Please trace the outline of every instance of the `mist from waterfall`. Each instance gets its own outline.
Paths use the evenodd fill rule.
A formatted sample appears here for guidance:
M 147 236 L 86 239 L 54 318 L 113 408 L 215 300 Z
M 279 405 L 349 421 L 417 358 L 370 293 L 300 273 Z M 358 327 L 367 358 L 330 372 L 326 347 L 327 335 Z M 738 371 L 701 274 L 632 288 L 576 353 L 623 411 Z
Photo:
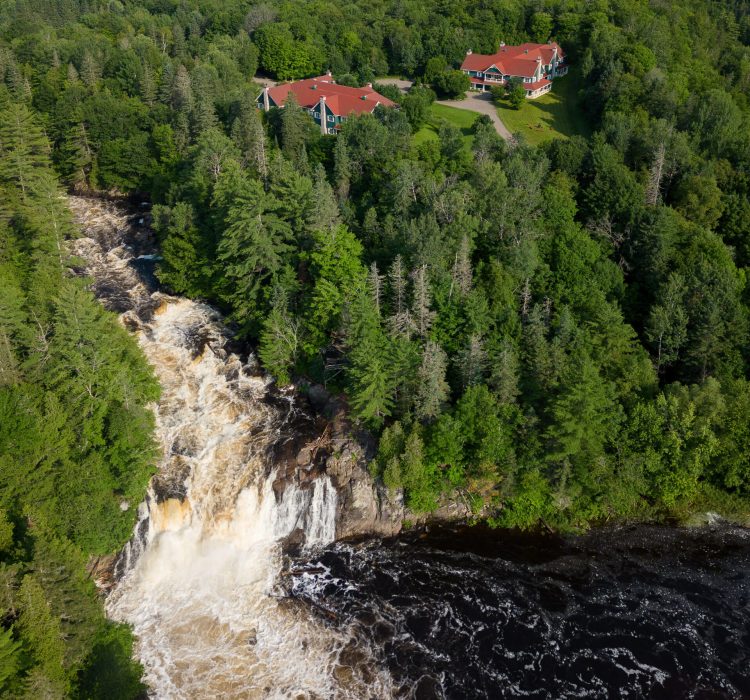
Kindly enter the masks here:
M 267 398 L 269 381 L 258 373 L 252 357 L 247 363 L 226 348 L 229 338 L 219 314 L 208 305 L 152 291 L 132 263 L 136 257 L 154 252 L 133 243 L 134 230 L 144 225 L 113 204 L 72 196 L 70 205 L 85 235 L 74 242 L 74 252 L 83 259 L 95 292 L 106 306 L 121 312 L 124 324 L 136 332 L 142 350 L 154 368 L 163 391 L 154 411 L 163 457 L 146 499 L 141 505 L 134 535 L 116 563 L 119 580 L 106 601 L 109 616 L 132 625 L 137 639 L 136 651 L 152 695 L 160 698 L 391 697 L 390 681 L 347 630 L 333 630 L 312 617 L 308 608 L 282 596 L 277 588 L 282 556 L 280 540 L 300 529 L 308 547 L 330 543 L 335 537 L 336 491 L 327 475 L 303 486 L 288 483 L 280 496 L 274 492 L 275 466 L 269 463 L 269 447 L 277 441 L 295 409 L 291 396 L 287 412 Z

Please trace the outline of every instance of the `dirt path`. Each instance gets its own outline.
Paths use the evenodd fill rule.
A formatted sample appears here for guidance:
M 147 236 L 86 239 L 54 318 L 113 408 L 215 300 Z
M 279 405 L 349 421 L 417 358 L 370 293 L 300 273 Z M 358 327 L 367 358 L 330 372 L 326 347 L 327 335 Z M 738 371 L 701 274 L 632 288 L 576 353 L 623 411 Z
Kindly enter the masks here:
M 489 116 L 495 126 L 497 133 L 507 141 L 511 141 L 513 137 L 498 115 L 497 110 L 493 102 L 489 93 L 479 93 L 470 91 L 466 93 L 466 99 L 460 101 L 450 100 L 438 100 L 437 104 L 466 110 Z

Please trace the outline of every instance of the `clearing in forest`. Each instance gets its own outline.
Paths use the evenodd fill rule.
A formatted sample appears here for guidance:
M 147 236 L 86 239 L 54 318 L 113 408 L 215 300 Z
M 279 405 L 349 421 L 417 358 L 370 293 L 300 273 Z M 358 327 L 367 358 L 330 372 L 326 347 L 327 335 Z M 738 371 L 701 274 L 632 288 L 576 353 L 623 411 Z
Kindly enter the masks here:
M 581 81 L 576 67 L 572 67 L 569 74 L 555 79 L 552 89 L 549 93 L 532 100 L 525 100 L 517 110 L 506 103 L 502 103 L 497 110 L 500 118 L 512 134 L 520 133 L 529 144 L 536 145 L 554 138 L 565 138 L 578 134 L 586 136 L 590 133 L 579 96 Z

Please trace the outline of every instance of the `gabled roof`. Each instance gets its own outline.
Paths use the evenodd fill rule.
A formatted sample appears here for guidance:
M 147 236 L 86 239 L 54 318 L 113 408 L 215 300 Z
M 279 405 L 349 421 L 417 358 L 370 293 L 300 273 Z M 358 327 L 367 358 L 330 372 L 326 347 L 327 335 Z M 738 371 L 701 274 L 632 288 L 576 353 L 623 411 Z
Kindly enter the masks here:
M 505 75 L 524 77 L 533 77 L 537 67 L 537 59 L 541 58 L 544 65 L 550 64 L 556 47 L 559 58 L 564 58 L 564 53 L 559 45 L 555 42 L 544 44 L 527 43 L 516 46 L 503 46 L 494 54 L 488 55 L 468 53 L 465 57 L 461 70 L 484 71 L 494 65 Z
M 325 96 L 327 104 L 335 115 L 344 116 L 354 113 L 371 113 L 378 104 L 388 107 L 396 106 L 394 102 L 374 91 L 371 87 L 355 88 L 336 84 L 329 75 L 325 75 L 269 88 L 269 95 L 275 104 L 280 106 L 285 103 L 290 92 L 294 95 L 301 107 L 308 109 L 313 107 L 319 103 L 321 96 Z

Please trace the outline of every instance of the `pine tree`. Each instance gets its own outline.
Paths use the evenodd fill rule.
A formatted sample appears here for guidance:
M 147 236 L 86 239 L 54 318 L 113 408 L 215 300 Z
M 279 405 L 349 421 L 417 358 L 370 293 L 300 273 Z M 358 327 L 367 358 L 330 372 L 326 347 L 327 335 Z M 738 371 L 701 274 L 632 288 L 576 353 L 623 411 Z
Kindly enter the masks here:
M 97 61 L 90 53 L 86 52 L 82 58 L 80 76 L 85 85 L 90 88 L 95 88 L 101 77 L 101 70 Z
M 278 153 L 272 162 L 270 172 L 270 185 L 269 190 L 278 203 L 277 213 L 288 223 L 296 235 L 299 241 L 309 242 L 310 223 L 309 219 L 313 206 L 313 181 L 297 169 L 292 162 Z
M 312 355 L 324 344 L 328 335 L 340 326 L 341 314 L 347 299 L 353 290 L 363 289 L 367 272 L 361 262 L 362 246 L 354 235 L 345 226 L 341 225 L 334 231 L 315 231 L 312 235 L 313 248 L 305 257 L 309 264 L 309 271 L 313 281 L 313 288 L 307 301 L 304 315 L 307 332 L 307 352 Z
M 186 53 L 186 45 L 185 32 L 181 25 L 176 22 L 172 27 L 172 57 L 179 59 Z
M 336 140 L 334 152 L 334 173 L 336 193 L 340 203 L 348 199 L 351 180 L 351 165 L 345 137 L 339 136 Z
M 519 362 L 516 352 L 509 343 L 505 343 L 499 351 L 493 358 L 490 383 L 499 404 L 513 404 L 520 393 L 519 384 Z
M 688 318 L 684 306 L 684 301 L 687 290 L 684 279 L 679 273 L 671 273 L 664 287 L 658 303 L 652 307 L 646 327 L 646 336 L 652 344 L 656 346 L 656 368 L 658 372 L 678 359 L 679 352 L 687 340 L 687 330 Z
M 422 338 L 426 338 L 435 316 L 435 312 L 430 309 L 431 301 L 431 294 L 430 287 L 426 265 L 423 265 L 412 272 L 413 287 L 412 302 L 412 315 L 417 335 Z
M 269 166 L 268 162 L 269 158 L 265 131 L 252 95 L 246 94 L 240 104 L 239 113 L 232 124 L 231 136 L 242 156 L 244 164 L 260 177 L 263 182 L 267 182 Z
M 142 99 L 145 104 L 151 107 L 156 103 L 158 95 L 157 85 L 152 68 L 148 63 L 144 62 L 142 66 L 139 84 L 139 91 Z
M 13 630 L 0 628 L 0 694 L 5 690 L 21 667 L 21 643 L 13 639 Z
M 258 354 L 265 368 L 272 374 L 279 384 L 284 385 L 289 383 L 291 378 L 290 373 L 297 361 L 302 342 L 302 327 L 301 320 L 289 312 L 287 295 L 279 288 L 275 293 L 275 297 L 271 311 L 265 319 L 261 333 Z
M 85 124 L 80 123 L 73 126 L 66 132 L 64 140 L 60 147 L 61 157 L 61 166 L 66 174 L 66 180 L 73 186 L 83 186 L 87 184 L 93 161 L 93 154 Z
M 309 116 L 299 105 L 293 94 L 289 93 L 281 113 L 281 144 L 283 154 L 292 162 L 299 172 L 305 174 L 309 172 L 309 166 L 306 152 L 307 136 L 311 128 Z
M 173 96 L 175 80 L 175 69 L 172 62 L 166 62 L 163 67 L 158 92 L 158 98 L 160 102 L 166 105 L 171 105 Z
M 466 297 L 471 290 L 472 286 L 472 271 L 470 241 L 468 236 L 464 234 L 461 239 L 452 270 L 452 282 L 451 291 L 455 290 L 461 298 Z
M 28 319 L 24 307 L 24 294 L 14 272 L 9 264 L 0 264 L 0 387 L 12 385 L 20 380 L 21 374 L 18 360 L 20 352 L 29 339 Z
M 461 386 L 465 389 L 476 384 L 480 384 L 483 380 L 487 364 L 487 357 L 481 337 L 475 334 L 470 336 L 468 342 L 459 355 L 458 367 L 461 380 Z
M 595 364 L 586 356 L 579 358 L 576 366 L 572 368 L 564 382 L 564 390 L 560 392 L 551 409 L 553 423 L 547 432 L 552 444 L 547 457 L 552 461 L 561 462 L 568 460 L 593 467 L 593 461 L 601 455 L 605 444 L 614 434 L 613 430 L 617 422 L 618 412 L 613 400 L 615 393 L 608 384 L 600 375 Z
M 428 340 L 425 345 L 422 356 L 422 360 L 418 376 L 419 381 L 415 401 L 415 412 L 419 419 L 427 420 L 436 418 L 440 413 L 449 396 L 449 386 L 446 380 L 447 360 L 447 355 L 437 343 Z
M 153 210 L 154 229 L 160 234 L 162 261 L 157 268 L 157 275 L 160 281 L 175 292 L 192 296 L 199 296 L 204 287 L 205 279 L 205 255 L 203 239 L 194 222 L 194 214 L 191 205 L 186 202 L 178 202 L 172 209 L 157 204 Z
M 67 70 L 67 82 L 71 85 L 76 84 L 79 80 L 79 74 L 73 63 L 68 63 Z
M 192 88 L 192 82 L 189 74 L 185 66 L 180 64 L 177 69 L 172 87 L 171 96 L 171 102 L 172 108 L 187 115 L 193 108 L 195 101 Z
M 413 320 L 408 306 L 407 293 L 407 282 L 401 256 L 397 255 L 389 269 L 388 276 L 391 304 L 391 314 L 388 319 L 390 333 L 410 338 L 413 331 Z
M 191 114 L 192 132 L 197 137 L 211 129 L 216 128 L 219 122 L 213 102 L 209 98 L 201 97 L 195 101 Z
M 24 105 L 12 104 L 0 114 L 0 181 L 15 185 L 20 191 L 23 199 L 27 198 L 30 189 L 49 169 L 49 144 L 44 134 L 37 124 L 31 112 Z
M 218 259 L 225 265 L 224 273 L 231 286 L 226 291 L 227 299 L 234 304 L 238 318 L 247 320 L 260 311 L 257 306 L 260 289 L 281 270 L 284 254 L 290 250 L 289 243 L 292 239 L 292 228 L 276 214 L 278 203 L 273 196 L 265 193 L 259 182 L 250 180 L 248 192 L 239 195 L 229 208 L 226 221 L 227 225 L 218 246 Z
M 310 231 L 319 230 L 332 231 L 338 227 L 341 223 L 340 211 L 334 195 L 333 190 L 328 182 L 325 170 L 322 164 L 318 164 L 313 175 L 313 184 L 311 196 L 311 206 L 308 221 L 308 227 Z
M 370 266 L 368 273 L 368 288 L 370 292 L 373 305 L 379 319 L 381 316 L 381 311 L 382 289 L 383 276 L 379 272 L 376 261 L 373 261 Z
M 69 686 L 65 666 L 65 648 L 59 621 L 52 616 L 44 591 L 37 581 L 29 574 L 23 578 L 18 594 L 20 612 L 18 627 L 25 640 L 27 640 L 37 662 L 39 675 L 34 681 L 38 687 L 48 687 L 61 696 L 65 694 Z
M 356 295 L 350 308 L 350 319 L 347 338 L 350 365 L 348 371 L 350 405 L 356 417 L 368 425 L 377 428 L 391 413 L 394 403 L 393 397 L 398 378 L 394 376 L 389 356 L 387 340 L 382 332 L 374 306 L 365 291 L 361 290 Z

